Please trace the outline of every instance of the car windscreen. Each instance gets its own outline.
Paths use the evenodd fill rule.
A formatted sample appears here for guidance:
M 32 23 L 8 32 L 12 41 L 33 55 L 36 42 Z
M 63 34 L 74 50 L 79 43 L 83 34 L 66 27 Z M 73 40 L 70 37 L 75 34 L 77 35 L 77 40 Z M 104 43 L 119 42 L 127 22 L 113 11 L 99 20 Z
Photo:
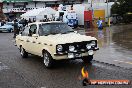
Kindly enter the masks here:
M 64 23 L 48 23 L 46 24 L 41 24 L 39 25 L 40 35 L 47 35 L 54 34 L 52 35 L 57 34 L 66 34 L 72 32 L 73 32 L 75 31 L 66 24 Z

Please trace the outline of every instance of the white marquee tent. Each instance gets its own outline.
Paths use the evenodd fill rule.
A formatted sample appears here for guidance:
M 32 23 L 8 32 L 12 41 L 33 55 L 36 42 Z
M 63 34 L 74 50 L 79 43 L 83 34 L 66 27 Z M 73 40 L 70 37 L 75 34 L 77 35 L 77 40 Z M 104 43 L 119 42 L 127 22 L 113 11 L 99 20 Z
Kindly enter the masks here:
M 47 8 L 41 8 L 35 9 L 28 11 L 25 13 L 21 15 L 21 17 L 27 19 L 27 21 L 30 17 L 32 21 L 33 17 L 34 18 L 37 20 L 43 20 L 45 15 L 48 17 L 46 18 L 51 18 L 56 14 L 56 10 L 55 10 L 50 7 L 45 7 Z

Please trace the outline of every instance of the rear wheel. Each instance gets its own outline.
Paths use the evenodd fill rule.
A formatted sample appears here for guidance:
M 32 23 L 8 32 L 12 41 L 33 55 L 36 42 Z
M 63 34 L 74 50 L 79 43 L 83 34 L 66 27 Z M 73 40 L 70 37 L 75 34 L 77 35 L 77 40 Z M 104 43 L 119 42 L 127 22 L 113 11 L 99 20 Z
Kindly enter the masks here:
M 93 59 L 93 55 L 88 55 L 90 56 L 84 57 L 82 59 L 84 63 L 88 63 L 92 61 Z
M 20 48 L 20 53 L 22 57 L 23 58 L 27 58 L 28 56 L 28 54 L 22 46 Z
M 53 66 L 54 62 L 54 61 L 51 55 L 46 51 L 44 51 L 43 54 L 43 62 L 46 67 L 47 68 L 51 68 Z

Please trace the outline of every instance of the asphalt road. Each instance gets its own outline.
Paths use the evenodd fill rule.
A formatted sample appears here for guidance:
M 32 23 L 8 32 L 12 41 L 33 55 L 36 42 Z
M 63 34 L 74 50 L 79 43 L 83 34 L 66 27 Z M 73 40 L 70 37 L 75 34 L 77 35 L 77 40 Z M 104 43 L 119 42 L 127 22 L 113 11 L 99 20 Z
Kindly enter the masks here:
M 87 31 L 81 30 L 79 30 L 79 33 L 87 35 L 90 35 L 97 38 L 98 40 L 98 45 L 100 49 L 94 56 L 94 60 L 107 63 L 110 64 L 118 66 L 125 68 L 132 68 L 132 25 L 130 24 L 128 25 L 121 25 L 108 27 L 98 31 L 98 29 L 84 29 Z
M 95 60 L 88 64 L 84 64 L 81 60 L 67 61 L 61 61 L 57 62 L 55 67 L 52 69 L 47 69 L 45 68 L 41 58 L 39 57 L 30 55 L 29 58 L 25 59 L 22 59 L 20 55 L 19 51 L 15 45 L 14 47 L 13 38 L 13 34 L 9 33 L 0 33 L 0 88 L 83 88 L 82 83 L 81 75 L 81 71 L 82 67 L 86 67 L 85 68 L 89 73 L 89 78 L 92 79 L 125 79 L 132 80 L 132 68 L 130 68 L 130 63 L 129 66 L 121 65 L 121 66 L 116 64 L 116 63 L 111 64 L 109 63 L 103 62 L 103 59 L 109 59 L 109 55 L 107 54 L 105 55 L 99 54 L 104 51 L 103 50 L 104 47 L 99 46 L 101 50 L 95 56 Z M 98 85 L 100 86 L 94 85 L 89 85 L 85 88 L 132 88 L 132 85 Z M 105 50 L 105 54 L 106 52 L 108 50 Z M 129 50 L 125 50 L 127 51 L 129 52 Z M 127 55 L 128 53 L 127 54 L 124 55 Z

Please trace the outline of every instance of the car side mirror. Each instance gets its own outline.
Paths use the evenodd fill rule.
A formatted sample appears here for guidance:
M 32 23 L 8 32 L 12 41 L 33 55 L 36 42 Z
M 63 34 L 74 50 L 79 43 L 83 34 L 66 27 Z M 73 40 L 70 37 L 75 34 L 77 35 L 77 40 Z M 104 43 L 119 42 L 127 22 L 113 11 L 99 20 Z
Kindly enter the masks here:
M 37 34 L 33 34 L 32 37 L 38 38 L 40 36 Z

